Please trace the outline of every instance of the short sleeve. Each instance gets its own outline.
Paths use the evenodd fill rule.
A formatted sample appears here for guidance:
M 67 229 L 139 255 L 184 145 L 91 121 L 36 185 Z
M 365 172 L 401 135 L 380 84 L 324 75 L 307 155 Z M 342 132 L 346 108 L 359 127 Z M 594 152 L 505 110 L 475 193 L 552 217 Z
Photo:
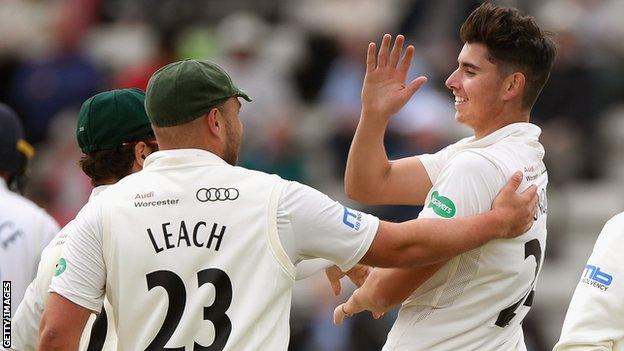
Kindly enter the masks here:
M 51 216 L 46 213 L 44 213 L 43 221 L 42 226 L 42 238 L 41 247 L 42 251 L 47 244 L 51 242 L 58 232 L 59 232 L 60 228 L 58 224 Z
M 64 246 L 51 283 L 50 291 L 58 294 L 83 307 L 99 312 L 103 301 L 106 275 L 102 246 L 102 230 L 100 205 L 98 201 L 91 201 L 83 208 L 75 219 L 63 230 L 68 235 Z
M 620 213 L 606 223 L 597 240 L 591 255 L 582 271 L 580 279 L 570 303 L 563 325 L 560 339 L 554 350 L 612 350 L 614 343 L 622 343 L 624 339 L 624 267 L 624 257 L 621 253 L 621 249 L 624 245 L 624 213 Z
M 283 247 L 295 265 L 303 259 L 324 258 L 334 263 L 344 271 L 348 270 L 360 261 L 369 248 L 377 231 L 379 221 L 377 217 L 346 207 L 328 197 L 324 194 L 312 188 L 296 182 L 289 182 L 283 192 L 278 205 L 278 234 Z
M 473 151 L 464 151 L 456 154 L 446 162 L 430 191 L 426 200 L 424 209 L 418 217 L 425 218 L 455 218 L 478 214 L 490 210 L 492 202 L 506 181 L 502 173 L 495 164 L 485 157 Z
M 466 142 L 468 138 L 461 140 L 454 144 L 448 146 L 433 154 L 424 154 L 416 156 L 422 163 L 430 179 L 432 184 L 435 184 L 439 176 L 450 158 L 454 156 L 457 152 L 458 146 Z

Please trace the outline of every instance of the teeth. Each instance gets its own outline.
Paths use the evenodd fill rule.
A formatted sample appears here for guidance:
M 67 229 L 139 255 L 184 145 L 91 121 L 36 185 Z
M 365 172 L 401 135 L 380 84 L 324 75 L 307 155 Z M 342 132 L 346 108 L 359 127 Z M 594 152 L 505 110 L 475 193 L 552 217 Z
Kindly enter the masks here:
M 468 99 L 459 97 L 457 96 L 455 96 L 455 102 L 464 102 L 468 101 Z

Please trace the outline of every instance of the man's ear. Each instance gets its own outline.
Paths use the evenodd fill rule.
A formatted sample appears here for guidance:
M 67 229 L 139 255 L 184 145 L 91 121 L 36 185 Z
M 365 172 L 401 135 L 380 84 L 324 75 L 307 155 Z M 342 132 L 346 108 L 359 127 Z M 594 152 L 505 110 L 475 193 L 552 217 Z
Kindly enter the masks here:
M 221 119 L 221 114 L 218 108 L 212 108 L 205 116 L 201 117 L 207 125 L 211 135 L 215 137 L 220 138 L 222 131 L 223 125 Z
M 526 83 L 526 79 L 525 75 L 521 72 L 517 71 L 518 72 L 514 72 L 505 78 L 503 85 L 504 89 L 503 100 L 508 101 L 520 97 L 523 95 Z
M 153 152 L 152 148 L 149 145 L 142 141 L 140 141 L 135 144 L 134 149 L 134 159 L 135 167 L 138 166 L 138 170 L 142 169 L 143 165 L 144 162 L 147 156 Z

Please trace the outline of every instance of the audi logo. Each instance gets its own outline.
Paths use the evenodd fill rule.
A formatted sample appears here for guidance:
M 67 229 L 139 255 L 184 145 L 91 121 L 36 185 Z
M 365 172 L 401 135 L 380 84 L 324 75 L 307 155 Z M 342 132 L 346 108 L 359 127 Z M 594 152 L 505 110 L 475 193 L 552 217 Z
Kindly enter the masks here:
M 236 200 L 239 196 L 239 191 L 234 188 L 200 188 L 196 193 L 196 198 L 201 202 L 209 202 L 232 200 Z

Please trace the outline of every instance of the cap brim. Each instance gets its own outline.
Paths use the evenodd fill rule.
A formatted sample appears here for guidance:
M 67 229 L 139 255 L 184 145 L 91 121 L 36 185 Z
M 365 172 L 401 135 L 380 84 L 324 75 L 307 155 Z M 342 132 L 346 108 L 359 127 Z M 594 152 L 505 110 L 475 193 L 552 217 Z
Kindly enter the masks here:
M 244 99 L 249 102 L 252 102 L 252 99 L 243 91 L 239 89 L 237 89 L 237 93 L 236 96 Z

